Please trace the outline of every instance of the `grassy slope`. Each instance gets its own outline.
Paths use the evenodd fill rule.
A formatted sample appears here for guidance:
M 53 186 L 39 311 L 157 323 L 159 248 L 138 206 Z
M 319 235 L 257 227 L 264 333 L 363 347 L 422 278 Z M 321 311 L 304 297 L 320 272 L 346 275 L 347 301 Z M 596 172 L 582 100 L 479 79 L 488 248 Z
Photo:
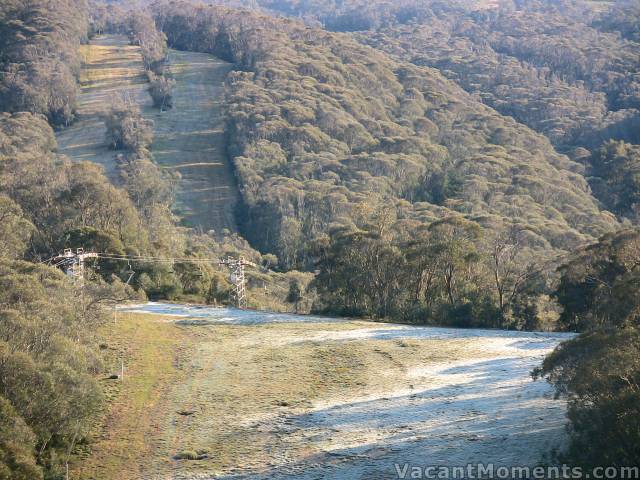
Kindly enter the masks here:
M 370 327 L 370 323 L 357 321 L 329 324 L 209 325 L 176 325 L 161 317 L 136 314 L 121 314 L 116 328 L 106 326 L 103 333 L 113 351 L 114 366 L 117 370 L 119 352 L 124 350 L 128 365 L 124 382 L 109 381 L 112 399 L 90 455 L 76 459 L 73 478 L 98 480 L 171 478 L 175 475 L 244 473 L 274 466 L 295 458 L 310 462 L 322 454 L 321 445 L 266 427 L 272 421 L 304 413 L 314 404 L 413 387 L 416 380 L 407 376 L 409 370 L 441 362 L 471 358 L 480 360 L 488 354 L 464 339 L 448 340 L 431 339 L 326 341 L 324 337 Z M 183 452 L 206 452 L 207 458 L 195 461 L 174 459 Z
M 188 52 L 170 51 L 171 70 L 177 83 L 174 92 L 174 108 L 156 117 L 156 138 L 152 146 L 155 159 L 163 167 L 178 171 L 181 176 L 177 192 L 178 212 L 189 225 L 202 226 L 204 230 L 226 228 L 235 232 L 234 210 L 239 196 L 230 164 L 227 160 L 224 132 L 224 81 L 232 65 L 207 54 Z
M 147 90 L 147 83 L 140 54 L 139 47 L 129 46 L 126 36 L 106 35 L 97 37 L 90 44 L 80 47 L 83 60 L 83 67 L 81 79 L 81 90 L 78 100 L 78 119 L 73 125 L 57 133 L 59 152 L 68 156 L 75 161 L 87 160 L 101 164 L 110 176 L 115 171 L 114 152 L 108 149 L 105 142 L 106 131 L 102 117 L 103 112 L 108 108 L 114 96 L 125 95 L 136 100 L 147 115 L 150 110 L 152 102 Z
M 105 340 L 107 362 L 112 373 L 120 373 L 122 358 L 125 363 L 124 381 L 102 379 L 103 386 L 109 400 L 102 419 L 96 425 L 94 441 L 87 451 L 78 455 L 73 463 L 71 478 L 102 479 L 138 478 L 147 456 L 151 454 L 150 438 L 157 434 L 155 420 L 166 408 L 164 400 L 170 385 L 177 380 L 179 363 L 184 350 L 181 342 L 186 342 L 187 336 L 183 330 L 170 323 L 157 322 L 149 315 L 118 315 L 116 323 L 105 325 L 100 333 Z
M 442 360 L 451 349 L 418 351 L 417 343 L 406 349 L 397 343 L 376 341 L 342 342 L 302 342 L 306 335 L 331 330 L 351 330 L 363 326 L 358 321 L 330 326 L 320 324 L 252 326 L 242 327 L 219 326 L 203 329 L 196 353 L 185 366 L 185 381 L 175 385 L 169 399 L 179 407 L 196 411 L 192 417 L 182 418 L 170 412 L 163 424 L 171 428 L 165 434 L 172 446 L 172 455 L 190 451 L 209 451 L 209 457 L 200 461 L 165 461 L 146 472 L 150 478 L 167 473 L 222 474 L 246 473 L 277 465 L 289 458 L 308 458 L 322 453 L 309 442 L 293 438 L 259 424 L 270 423 L 268 419 L 305 412 L 316 401 L 393 388 L 406 370 L 407 365 L 417 365 L 439 355 Z M 281 345 L 280 339 L 298 336 L 302 343 Z
M 258 326 L 177 326 L 157 316 L 138 314 L 119 314 L 117 323 L 104 326 L 102 332 L 114 372 L 119 372 L 121 356 L 125 358 L 126 366 L 124 381 L 104 380 L 110 399 L 105 415 L 96 430 L 95 442 L 89 451 L 75 458 L 71 478 L 98 480 L 153 478 L 167 478 L 170 473 L 227 473 L 263 467 L 266 462 L 284 460 L 269 453 L 285 451 L 303 457 L 313 454 L 305 445 L 288 445 L 288 440 L 251 427 L 248 421 L 287 411 L 304 411 L 316 400 L 392 388 L 410 365 L 465 356 L 456 351 L 460 345 L 454 342 L 446 346 L 417 350 L 432 343 L 428 341 L 389 342 L 377 341 L 281 344 L 281 339 L 333 331 L 353 330 L 369 324 L 362 321 L 339 324 L 281 324 Z M 199 461 L 175 460 L 175 456 L 182 452 L 207 452 L 209 458 Z M 177 412 L 194 412 L 188 417 Z
M 171 68 L 177 82 L 174 92 L 174 109 L 163 113 L 152 107 L 139 47 L 128 45 L 127 37 L 115 35 L 98 36 L 82 50 L 84 63 L 79 100 L 78 120 L 70 127 L 57 133 L 59 151 L 76 161 L 89 160 L 103 165 L 107 173 L 113 177 L 115 164 L 114 153 L 105 146 L 105 128 L 101 117 L 115 95 L 128 95 L 139 103 L 145 116 L 154 121 L 156 135 L 152 148 L 156 161 L 164 167 L 179 172 L 180 180 L 177 185 L 176 210 L 188 225 L 201 227 L 204 231 L 228 229 L 235 232 L 234 210 L 238 197 L 237 186 L 226 154 L 223 130 L 224 125 L 223 108 L 224 80 L 231 68 L 229 64 L 206 54 L 172 51 L 170 56 Z

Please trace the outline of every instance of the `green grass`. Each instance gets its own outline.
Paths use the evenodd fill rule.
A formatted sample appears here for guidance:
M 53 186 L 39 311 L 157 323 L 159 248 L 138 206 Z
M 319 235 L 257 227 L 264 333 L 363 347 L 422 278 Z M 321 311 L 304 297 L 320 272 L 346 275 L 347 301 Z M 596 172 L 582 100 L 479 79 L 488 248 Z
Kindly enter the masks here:
M 157 412 L 163 408 L 162 403 L 165 391 L 177 377 L 177 360 L 182 350 L 183 331 L 170 323 L 158 321 L 158 317 L 147 315 L 119 314 L 117 323 L 105 325 L 100 333 L 108 347 L 106 360 L 111 369 L 102 377 L 108 376 L 113 371 L 119 372 L 121 357 L 125 362 L 124 380 L 101 380 L 108 400 L 104 415 L 95 429 L 94 440 L 89 452 L 77 457 L 73 463 L 72 478 L 82 479 L 109 480 L 123 478 L 136 478 L 140 466 L 144 463 L 153 447 L 149 440 Z

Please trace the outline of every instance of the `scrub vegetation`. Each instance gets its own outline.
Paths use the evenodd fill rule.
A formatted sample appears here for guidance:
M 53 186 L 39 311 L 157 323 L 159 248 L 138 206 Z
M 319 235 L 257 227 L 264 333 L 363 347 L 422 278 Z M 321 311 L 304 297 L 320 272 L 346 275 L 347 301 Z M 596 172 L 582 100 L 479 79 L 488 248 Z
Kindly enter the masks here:
M 7 0 L 0 5 L 0 328 L 0 478 L 60 478 L 70 451 L 87 442 L 104 406 L 102 379 L 110 353 L 101 349 L 108 306 L 129 299 L 159 299 L 228 304 L 232 287 L 225 269 L 209 259 L 244 256 L 259 266 L 249 274 L 249 304 L 254 306 L 431 325 L 579 332 L 578 337 L 559 346 L 534 374 L 549 379 L 569 401 L 571 443 L 564 455 L 570 464 L 640 464 L 637 412 L 640 371 L 638 363 L 640 160 L 639 10 L 633 1 L 597 2 L 558 0 L 451 1 L 257 0 L 253 10 L 180 1 L 158 2 Z M 83 287 L 43 262 L 68 247 L 147 258 L 132 267 L 119 260 L 95 259 Z M 204 462 L 208 454 L 194 444 L 175 454 Z M 179 258 L 165 264 L 153 258 Z M 185 61 L 199 64 L 186 71 Z

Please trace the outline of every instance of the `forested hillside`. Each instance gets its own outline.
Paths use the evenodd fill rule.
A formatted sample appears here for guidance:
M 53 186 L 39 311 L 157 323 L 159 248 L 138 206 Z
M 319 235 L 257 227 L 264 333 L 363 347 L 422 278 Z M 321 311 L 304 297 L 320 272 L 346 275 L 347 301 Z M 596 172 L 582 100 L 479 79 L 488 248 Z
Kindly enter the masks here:
M 636 73 L 640 60 L 640 46 L 637 42 L 638 3 L 621 1 L 610 4 L 584 1 L 505 1 L 486 9 L 482 3 L 462 0 L 450 2 L 431 1 L 373 2 L 342 2 L 339 7 L 330 2 L 290 2 L 282 0 L 261 2 L 267 7 L 289 14 L 304 15 L 310 25 L 320 21 L 328 29 L 353 32 L 355 39 L 415 64 L 433 67 L 487 105 L 547 136 L 557 150 L 565 153 L 586 166 L 586 174 L 597 197 L 610 209 L 628 218 L 636 218 L 635 201 L 620 207 L 616 199 L 616 188 L 637 188 L 637 180 L 628 178 L 637 172 L 637 161 L 630 157 L 624 168 L 626 179 L 612 182 L 602 171 L 600 157 L 595 151 L 604 143 L 611 140 L 640 144 L 640 81 Z
M 59 478 L 73 444 L 86 439 L 103 401 L 95 377 L 105 374 L 94 326 L 104 323 L 104 307 L 131 298 L 156 298 L 219 304 L 229 302 L 231 287 L 224 270 L 211 259 L 243 255 L 263 268 L 250 276 L 250 286 L 265 292 L 267 282 L 275 283 L 278 293 L 251 304 L 279 308 L 284 300 L 297 309 L 304 296 L 316 312 L 426 324 L 585 332 L 552 355 L 539 372 L 571 398 L 572 444 L 568 453 L 572 461 L 634 462 L 638 451 L 615 446 L 638 444 L 637 430 L 628 430 L 621 418 L 637 415 L 638 369 L 637 362 L 638 233 L 630 228 L 640 220 L 640 52 L 637 5 L 628 1 L 609 3 L 561 0 L 447 1 L 252 1 L 250 10 L 180 1 L 136 2 L 9 0 L 0 6 L 0 284 L 0 478 Z M 81 42 L 105 33 L 116 34 L 142 57 L 151 103 L 162 112 L 181 106 L 166 60 L 168 48 L 212 54 L 233 65 L 224 85 L 224 134 L 194 117 L 185 131 L 187 111 L 174 116 L 185 140 L 164 147 L 162 161 L 194 145 L 196 135 L 219 156 L 226 150 L 242 195 L 234 216 L 241 235 L 182 227 L 174 207 L 175 178 L 155 162 L 154 128 L 133 96 L 116 96 L 98 118 L 98 142 L 110 175 L 93 159 L 61 155 L 54 134 L 76 121 Z M 131 266 L 115 258 L 92 263 L 86 285 L 77 284 L 42 262 L 69 247 L 148 259 Z M 625 376 L 609 375 L 620 364 Z
M 416 273 L 433 268 L 443 302 L 454 308 L 466 308 L 480 298 L 466 288 L 488 284 L 492 293 L 481 296 L 480 304 L 494 305 L 500 318 L 506 311 L 503 289 L 519 291 L 508 296 L 514 299 L 523 287 L 519 276 L 544 267 L 550 257 L 595 239 L 618 225 L 613 215 L 603 210 L 592 196 L 581 165 L 556 152 L 546 138 L 483 105 L 436 70 L 405 63 L 356 42 L 350 36 L 307 27 L 297 22 L 219 7 L 191 7 L 184 2 L 157 7 L 156 19 L 173 47 L 190 50 L 205 50 L 235 63 L 238 70 L 228 82 L 228 137 L 246 208 L 242 219 L 246 236 L 259 249 L 277 254 L 283 267 L 312 268 L 316 261 L 330 273 L 325 308 L 366 315 L 401 316 L 418 307 L 423 314 L 440 304 L 423 305 L 434 300 L 421 280 L 410 295 L 401 280 L 400 265 Z M 429 226 L 435 220 L 454 230 L 473 231 L 469 240 L 479 254 L 455 259 L 474 269 L 464 268 L 466 277 L 452 279 L 438 264 L 420 265 L 406 258 L 407 243 L 422 237 L 425 248 L 444 248 Z M 346 288 L 361 267 L 363 279 L 371 278 L 365 259 L 349 257 L 348 249 L 337 252 L 338 231 L 374 238 L 380 248 L 394 247 L 388 265 L 373 285 L 356 283 L 353 302 L 335 287 L 343 274 Z M 492 280 L 492 252 L 503 242 L 516 247 L 521 272 L 505 282 Z M 379 299 L 389 296 L 394 299 L 392 306 Z M 369 302 L 361 299 L 369 295 L 376 299 Z M 345 271 L 336 270 L 336 264 L 345 266 Z
M 68 123 L 73 119 L 76 97 L 76 82 L 80 72 L 79 44 L 86 38 L 88 25 L 87 20 L 87 6 L 85 0 L 64 0 L 57 2 L 24 2 L 20 0 L 9 0 L 3 2 L 0 12 L 0 70 L 3 74 L 0 78 L 0 110 L 10 112 L 25 111 L 44 114 L 55 125 Z
M 172 44 L 191 49 L 206 43 L 214 51 L 230 58 L 253 75 L 237 74 L 230 85 L 230 135 L 247 206 L 260 211 L 250 219 L 266 223 L 268 235 L 261 235 L 262 246 L 292 257 L 279 238 L 279 217 L 298 222 L 288 227 L 308 242 L 340 217 L 354 217 L 352 206 L 370 196 L 395 197 L 406 219 L 434 219 L 448 210 L 469 214 L 494 214 L 509 218 L 516 217 L 511 209 L 520 207 L 540 238 L 556 247 L 575 245 L 589 235 L 597 236 L 615 224 L 610 217 L 599 212 L 582 177 L 581 166 L 556 153 L 544 138 L 488 109 L 434 71 L 400 63 L 369 49 L 360 47 L 348 37 L 306 28 L 293 22 L 277 21 L 258 16 L 245 18 L 242 25 L 233 26 L 233 14 L 220 14 L 211 9 L 189 12 L 187 7 L 177 6 L 172 13 L 163 12 L 160 20 Z M 344 196 L 340 203 L 331 202 L 337 213 L 327 212 L 305 200 L 305 207 L 295 205 L 301 192 L 323 197 L 331 191 Z M 441 188 L 446 173 L 458 178 L 458 188 Z M 202 26 L 214 24 L 219 30 L 205 32 Z M 234 39 L 224 38 L 229 28 L 234 28 Z M 301 248 L 293 249 L 299 260 Z

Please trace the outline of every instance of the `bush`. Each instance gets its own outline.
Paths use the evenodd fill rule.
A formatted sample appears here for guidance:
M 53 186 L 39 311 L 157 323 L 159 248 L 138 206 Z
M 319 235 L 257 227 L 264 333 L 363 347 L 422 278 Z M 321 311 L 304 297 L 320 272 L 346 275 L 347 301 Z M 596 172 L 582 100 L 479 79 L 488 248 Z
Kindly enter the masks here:
M 570 442 L 563 461 L 588 468 L 599 465 L 624 466 L 640 465 L 640 326 L 638 289 L 640 278 L 637 267 L 640 263 L 640 232 L 626 231 L 604 238 L 598 243 L 574 254 L 573 258 L 560 269 L 562 276 L 556 295 L 564 310 L 561 319 L 565 327 L 585 332 L 576 338 L 562 344 L 545 359 L 542 367 L 534 372 L 534 377 L 544 376 L 555 385 L 558 393 L 569 397 Z
M 106 140 L 110 148 L 114 150 L 127 150 L 133 152 L 148 148 L 153 139 L 153 122 L 143 118 L 139 106 L 134 102 L 125 98 L 116 98 L 113 102 L 110 111 L 106 114 L 105 123 L 107 129 Z
M 132 44 L 140 46 L 145 68 L 147 70 L 160 72 L 163 66 L 167 53 L 167 40 L 165 35 L 157 29 L 153 19 L 145 12 L 133 12 L 128 21 L 129 38 Z
M 94 304 L 90 310 L 79 300 L 68 302 L 70 298 L 79 299 L 78 293 L 62 272 L 49 267 L 21 262 L 0 262 L 0 401 L 0 478 L 13 478 L 36 479 L 42 477 L 34 467 L 33 457 L 38 449 L 38 463 L 50 471 L 58 470 L 59 454 L 67 452 L 74 436 L 85 438 L 101 405 L 102 395 L 94 376 L 102 367 L 92 335 L 101 319 L 96 298 L 92 297 L 90 287 L 86 291 L 86 302 Z M 8 477 L 2 477 L 3 462 L 13 473 Z
M 68 125 L 73 119 L 76 106 L 77 80 L 80 65 L 79 44 L 86 37 L 87 23 L 87 3 L 82 0 L 69 0 L 60 2 L 32 1 L 0 1 L 0 43 L 2 50 L 0 65 L 0 110 L 12 112 L 27 112 L 44 114 L 53 125 Z
M 585 334 L 569 342 L 564 343 L 545 359 L 543 366 L 535 375 L 544 375 L 554 382 L 559 392 L 569 396 L 570 444 L 562 460 L 573 465 L 592 467 L 600 465 L 625 466 L 640 464 L 640 330 L 630 327 L 616 331 L 602 331 Z
M 35 455 L 36 437 L 15 410 L 8 400 L 0 396 L 0 480 L 38 480 L 43 478 L 42 471 L 36 464 Z
M 173 102 L 172 91 L 175 85 L 175 80 L 174 80 L 166 75 L 158 75 L 150 71 L 146 73 L 150 83 L 149 88 L 149 92 L 153 100 L 153 106 L 162 110 L 173 108 Z
M 192 461 L 197 460 L 201 460 L 207 458 L 207 454 L 204 450 L 200 450 L 196 451 L 189 450 L 178 453 L 173 459 L 180 460 L 190 460 Z

